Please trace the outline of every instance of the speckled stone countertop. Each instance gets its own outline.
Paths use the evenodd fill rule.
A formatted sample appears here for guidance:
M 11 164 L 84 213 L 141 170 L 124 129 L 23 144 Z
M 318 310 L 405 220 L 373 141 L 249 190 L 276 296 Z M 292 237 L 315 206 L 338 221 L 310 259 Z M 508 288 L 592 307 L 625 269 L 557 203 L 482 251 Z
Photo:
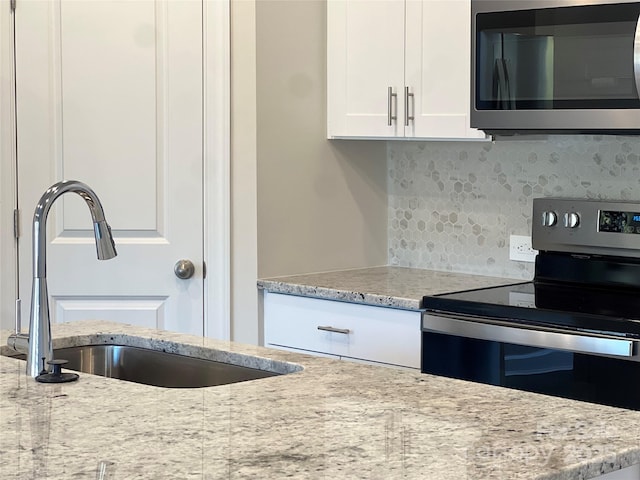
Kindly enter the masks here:
M 423 296 L 523 282 L 523 280 L 492 277 L 402 267 L 382 266 L 377 267 L 317 273 L 282 277 L 268 278 L 258 280 L 258 287 L 273 292 L 343 301 L 414 310 L 421 310 Z
M 585 479 L 640 462 L 640 413 L 393 369 L 351 363 L 154 330 L 97 322 L 79 322 L 54 326 L 54 347 L 115 342 L 208 357 L 295 373 L 231 385 L 194 389 L 166 389 L 82 374 L 78 383 L 52 385 L 40 384 L 25 376 L 25 362 L 0 356 L 0 476 L 3 480 L 48 479 L 284 479 L 432 479 L 436 480 L 533 479 Z M 5 344 L 7 331 L 0 340 Z

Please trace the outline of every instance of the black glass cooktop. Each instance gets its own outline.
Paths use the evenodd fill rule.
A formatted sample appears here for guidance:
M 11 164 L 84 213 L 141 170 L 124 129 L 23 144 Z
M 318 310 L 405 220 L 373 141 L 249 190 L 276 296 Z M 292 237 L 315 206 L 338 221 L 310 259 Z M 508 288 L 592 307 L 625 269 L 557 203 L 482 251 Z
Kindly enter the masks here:
M 503 320 L 519 324 L 553 326 L 575 330 L 605 333 L 609 332 L 634 338 L 640 338 L 640 289 L 591 287 L 564 283 L 528 282 L 518 284 L 423 297 L 423 304 L 427 311 L 435 311 Z

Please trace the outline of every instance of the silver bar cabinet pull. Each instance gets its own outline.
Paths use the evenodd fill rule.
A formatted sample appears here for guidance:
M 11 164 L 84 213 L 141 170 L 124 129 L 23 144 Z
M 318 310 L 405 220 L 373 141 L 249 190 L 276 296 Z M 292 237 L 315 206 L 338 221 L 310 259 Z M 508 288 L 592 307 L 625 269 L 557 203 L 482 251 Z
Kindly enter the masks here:
M 414 121 L 415 117 L 414 115 L 409 116 L 410 107 L 411 105 L 411 111 L 415 111 L 414 104 L 414 94 L 409 92 L 409 87 L 405 85 L 405 126 L 409 126 L 409 121 Z
M 343 329 L 330 326 L 318 326 L 317 328 L 318 330 L 331 332 L 334 333 L 347 334 L 351 333 L 349 329 Z
M 394 111 L 394 104 L 393 100 L 395 99 L 396 108 L 397 110 L 397 94 L 393 93 L 393 89 L 390 85 L 388 88 L 388 126 L 392 126 L 393 121 L 397 120 L 397 111 Z

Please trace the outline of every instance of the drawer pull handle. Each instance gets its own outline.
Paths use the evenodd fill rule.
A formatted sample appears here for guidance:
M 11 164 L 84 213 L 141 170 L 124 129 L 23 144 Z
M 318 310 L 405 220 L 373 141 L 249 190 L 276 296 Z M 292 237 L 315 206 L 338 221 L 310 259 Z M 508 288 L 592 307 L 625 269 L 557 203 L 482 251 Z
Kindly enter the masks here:
M 328 326 L 318 326 L 317 328 L 318 330 L 331 332 L 334 333 L 347 334 L 351 333 L 349 329 L 344 329 Z

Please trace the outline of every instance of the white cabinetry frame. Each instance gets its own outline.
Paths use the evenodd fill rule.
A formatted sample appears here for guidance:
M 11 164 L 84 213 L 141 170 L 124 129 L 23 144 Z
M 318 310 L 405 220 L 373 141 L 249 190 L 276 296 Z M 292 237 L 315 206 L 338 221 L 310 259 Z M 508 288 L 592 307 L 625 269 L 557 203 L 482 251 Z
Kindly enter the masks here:
M 327 82 L 328 138 L 419 138 L 448 140 L 485 139 L 484 132 L 469 128 L 470 89 L 470 0 L 330 0 L 327 5 Z
M 419 369 L 420 365 L 421 321 L 421 312 L 281 294 L 265 291 L 264 298 L 265 347 L 302 351 L 311 354 Z

